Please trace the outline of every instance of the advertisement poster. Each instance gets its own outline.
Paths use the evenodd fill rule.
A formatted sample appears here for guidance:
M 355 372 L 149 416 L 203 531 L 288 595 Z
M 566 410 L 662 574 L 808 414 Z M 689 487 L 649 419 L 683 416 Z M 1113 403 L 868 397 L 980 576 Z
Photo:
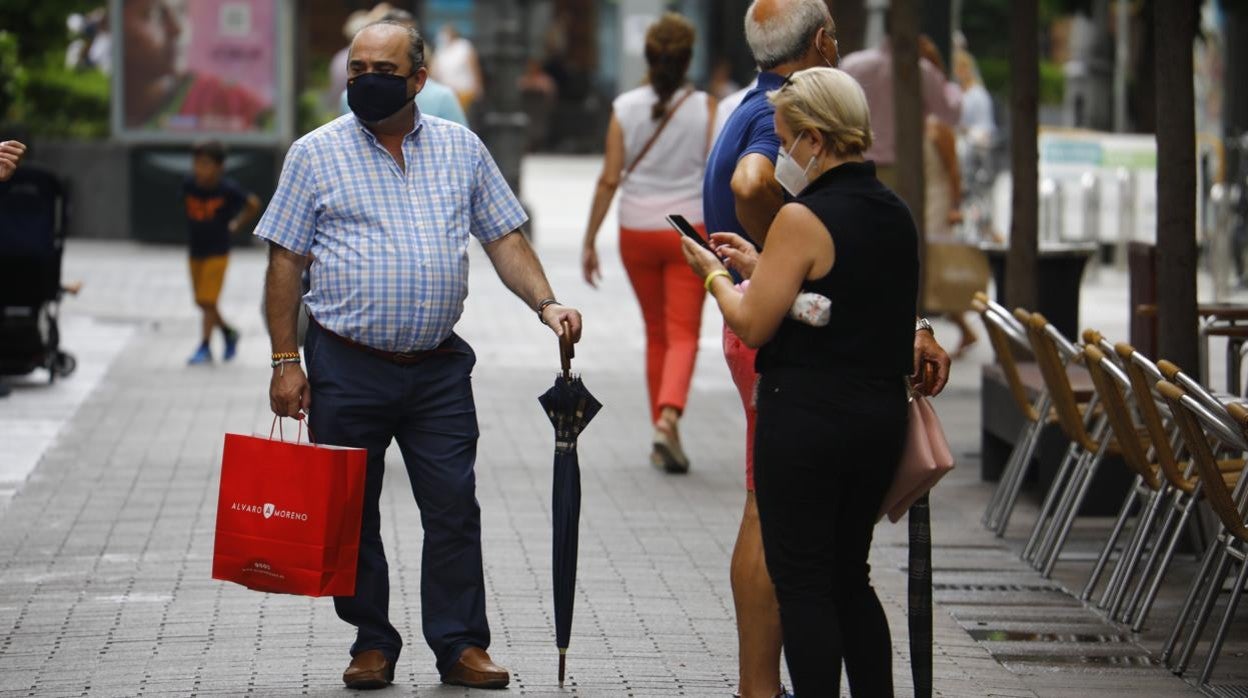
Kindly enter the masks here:
M 194 138 L 203 134 L 266 135 L 274 133 L 279 78 L 277 58 L 278 34 L 278 0 L 121 0 L 121 127 L 126 134 L 153 133 Z

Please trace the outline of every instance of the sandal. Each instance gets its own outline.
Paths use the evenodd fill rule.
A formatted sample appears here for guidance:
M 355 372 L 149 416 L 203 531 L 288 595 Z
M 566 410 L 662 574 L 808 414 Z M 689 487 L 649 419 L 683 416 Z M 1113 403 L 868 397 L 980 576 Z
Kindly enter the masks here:
M 652 463 L 661 468 L 666 472 L 674 474 L 683 474 L 688 472 L 690 463 L 681 446 L 675 425 L 656 422 L 653 440 L 653 454 L 658 456 L 657 460 L 652 457 Z

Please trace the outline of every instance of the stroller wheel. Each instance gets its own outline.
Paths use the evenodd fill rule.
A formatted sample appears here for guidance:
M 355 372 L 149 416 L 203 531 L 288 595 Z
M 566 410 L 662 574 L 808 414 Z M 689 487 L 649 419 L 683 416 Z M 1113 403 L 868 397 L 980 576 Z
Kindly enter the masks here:
M 55 375 L 62 377 L 67 377 L 73 373 L 76 369 L 76 359 L 73 355 L 63 352 L 58 351 L 54 359 L 51 372 Z

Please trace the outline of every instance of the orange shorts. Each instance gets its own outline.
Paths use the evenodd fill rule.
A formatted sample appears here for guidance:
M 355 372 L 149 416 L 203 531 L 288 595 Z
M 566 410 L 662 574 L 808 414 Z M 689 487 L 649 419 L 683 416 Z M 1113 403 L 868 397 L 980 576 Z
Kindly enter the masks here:
M 229 259 L 227 255 L 205 257 L 191 257 L 189 265 L 195 301 L 198 304 L 214 304 L 218 301 L 222 288 Z
M 756 349 L 749 348 L 725 323 L 722 338 L 724 355 L 732 378 L 741 398 L 746 418 L 746 440 L 745 449 L 746 471 L 746 489 L 751 492 L 755 491 L 754 480 L 754 447 L 757 415 L 755 391 L 758 378 L 755 368 Z

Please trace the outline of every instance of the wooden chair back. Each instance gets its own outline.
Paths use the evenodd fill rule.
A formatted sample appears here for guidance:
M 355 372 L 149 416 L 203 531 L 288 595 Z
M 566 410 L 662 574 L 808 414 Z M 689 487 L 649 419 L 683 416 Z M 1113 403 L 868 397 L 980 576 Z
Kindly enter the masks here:
M 1206 434 L 1206 427 L 1215 438 L 1223 439 L 1226 423 L 1218 424 L 1220 420 L 1177 385 L 1167 380 L 1158 382 L 1157 389 L 1170 407 L 1175 423 L 1179 426 L 1180 435 L 1198 470 L 1204 496 L 1225 528 L 1240 541 L 1248 542 L 1248 529 L 1231 492 L 1223 480 L 1216 457 Z
M 1163 359 L 1157 361 L 1157 366 L 1165 379 L 1179 387 L 1191 398 L 1202 404 L 1205 408 L 1217 412 L 1226 410 L 1224 404 L 1197 380 L 1182 371 L 1178 366 L 1167 360 Z
M 1194 488 L 1194 481 L 1185 476 L 1170 441 L 1170 433 L 1166 426 L 1166 420 L 1157 406 L 1161 396 L 1154 390 L 1157 383 L 1165 378 L 1160 370 L 1150 359 L 1126 342 L 1115 344 L 1115 349 L 1131 385 L 1133 401 L 1153 447 L 1154 457 L 1163 475 L 1170 485 L 1190 494 Z
M 1148 458 L 1148 444 L 1142 441 L 1123 390 L 1130 385 L 1129 379 L 1107 354 L 1094 343 L 1088 343 L 1084 349 L 1087 368 L 1116 439 L 1121 454 L 1128 467 L 1140 477 L 1151 490 L 1157 491 L 1161 487 L 1156 468 Z
M 1012 319 L 1007 316 L 1003 317 L 990 306 L 986 296 L 979 291 L 972 300 L 972 307 L 979 313 L 1012 397 L 1019 410 L 1028 421 L 1034 422 L 1041 419 L 1028 397 L 1027 390 L 1021 377 L 1013 347 L 1018 338 L 1013 336 Z M 1026 342 L 1026 335 L 1021 338 Z
M 1062 337 L 1040 313 L 1034 313 L 1029 316 L 1027 326 L 1033 349 L 1061 429 L 1068 439 L 1089 451 L 1096 451 L 1099 446 L 1084 427 L 1083 415 L 1078 406 L 1078 401 L 1066 371 L 1062 348 L 1057 338 Z

